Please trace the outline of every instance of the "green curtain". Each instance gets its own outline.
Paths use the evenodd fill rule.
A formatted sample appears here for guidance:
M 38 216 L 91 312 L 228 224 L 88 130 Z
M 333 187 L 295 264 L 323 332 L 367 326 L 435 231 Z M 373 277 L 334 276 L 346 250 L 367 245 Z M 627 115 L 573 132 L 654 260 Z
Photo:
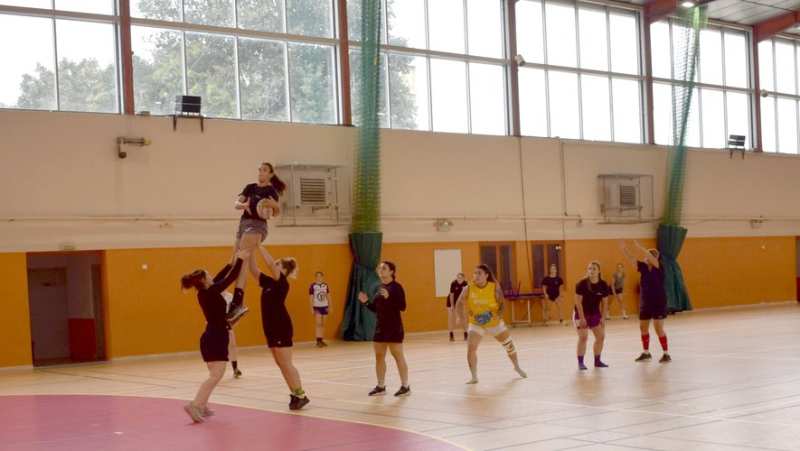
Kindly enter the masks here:
M 340 335 L 344 340 L 353 341 L 372 341 L 374 333 L 376 319 L 375 314 L 362 305 L 358 299 L 359 292 L 370 293 L 372 288 L 379 282 L 376 269 L 380 259 L 382 242 L 382 232 L 354 232 L 349 235 L 350 244 L 354 260 L 349 280 L 347 296 L 345 301 L 344 318 L 340 330 Z
M 690 301 L 680 267 L 676 261 L 687 234 L 688 229 L 675 225 L 670 225 L 660 224 L 658 231 L 658 249 L 661 255 L 661 260 L 664 267 L 668 310 L 673 313 L 692 309 Z

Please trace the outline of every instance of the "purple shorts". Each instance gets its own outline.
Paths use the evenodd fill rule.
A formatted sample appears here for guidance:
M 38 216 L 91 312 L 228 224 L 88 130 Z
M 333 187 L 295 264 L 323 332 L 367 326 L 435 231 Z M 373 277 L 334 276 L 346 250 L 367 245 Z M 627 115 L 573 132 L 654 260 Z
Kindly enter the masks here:
M 584 316 L 586 320 L 587 325 L 587 329 L 592 329 L 600 325 L 602 317 L 603 316 L 599 313 L 595 314 L 585 314 Z M 574 324 L 576 329 L 578 328 L 579 316 L 577 311 L 574 311 L 574 317 L 573 315 Z

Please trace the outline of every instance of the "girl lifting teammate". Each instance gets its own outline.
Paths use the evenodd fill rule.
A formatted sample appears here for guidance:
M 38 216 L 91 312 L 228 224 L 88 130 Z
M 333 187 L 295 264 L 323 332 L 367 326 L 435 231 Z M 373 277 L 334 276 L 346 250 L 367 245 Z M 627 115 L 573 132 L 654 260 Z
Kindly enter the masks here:
M 257 248 L 266 264 L 268 269 L 266 274 L 260 271 L 254 259 L 251 259 L 249 268 L 252 275 L 259 280 L 259 284 L 262 288 L 261 300 L 262 320 L 263 329 L 270 352 L 275 362 L 278 366 L 290 390 L 290 398 L 289 409 L 298 410 L 310 402 L 301 385 L 300 375 L 292 361 L 293 335 L 293 324 L 285 305 L 290 287 L 287 278 L 295 279 L 298 268 L 297 261 L 291 257 L 285 258 L 275 261 L 262 245 L 258 244 Z
M 267 238 L 268 231 L 267 220 L 279 214 L 280 210 L 278 202 L 279 196 L 285 191 L 286 185 L 274 172 L 272 164 L 264 162 L 259 168 L 257 175 L 257 183 L 248 184 L 239 195 L 235 203 L 235 209 L 243 211 L 241 218 L 234 245 L 234 253 L 239 249 L 252 249 Z M 227 317 L 228 321 L 234 323 L 250 310 L 243 303 L 244 294 L 247 276 L 246 271 L 242 271 L 237 279 L 234 294 Z M 250 258 L 255 259 L 254 254 Z
M 503 293 L 488 266 L 480 263 L 474 270 L 473 281 L 462 291 L 458 303 L 463 313 L 462 317 L 467 316 L 469 321 L 468 332 L 469 336 L 468 345 L 468 362 L 472 378 L 466 384 L 474 384 L 478 383 L 477 372 L 477 349 L 484 335 L 488 332 L 505 348 L 509 358 L 513 364 L 515 371 L 525 379 L 528 375 L 520 368 L 516 351 L 511 337 L 502 319 L 505 303 Z
M 602 279 L 600 263 L 592 260 L 589 265 L 587 275 L 577 283 L 575 288 L 576 300 L 573 318 L 578 335 L 577 352 L 578 366 L 580 370 L 586 370 L 584 359 L 588 337 L 588 331 L 591 330 L 595 338 L 593 346 L 594 360 L 594 367 L 609 367 L 600 360 L 604 342 L 604 317 L 608 308 L 608 295 L 609 289 L 607 283 Z
M 241 250 L 237 252 L 235 264 L 231 268 L 228 264 L 214 279 L 205 269 L 200 269 L 181 277 L 181 285 L 183 289 L 195 288 L 197 292 L 197 297 L 207 323 L 206 328 L 200 339 L 201 354 L 209 370 L 209 377 L 200 387 L 193 401 L 183 407 L 186 412 L 195 422 L 204 422 L 204 417 L 214 414 L 208 407 L 208 401 L 211 393 L 223 376 L 228 359 L 229 331 L 230 327 L 225 317 L 226 303 L 222 294 L 226 288 L 234 282 L 239 275 L 244 260 L 250 258 L 250 250 Z
M 397 397 L 410 395 L 410 387 L 408 379 L 408 368 L 403 351 L 404 329 L 401 314 L 406 308 L 406 301 L 404 289 L 396 280 L 396 264 L 390 261 L 382 261 L 377 268 L 380 283 L 376 286 L 370 303 L 370 296 L 363 292 L 359 293 L 358 298 L 368 309 L 376 313 L 377 317 L 373 341 L 376 361 L 377 386 L 369 392 L 369 396 L 378 396 L 386 394 L 385 378 L 386 370 L 386 364 L 385 360 L 387 348 L 395 359 L 401 380 L 401 388 L 393 395 Z

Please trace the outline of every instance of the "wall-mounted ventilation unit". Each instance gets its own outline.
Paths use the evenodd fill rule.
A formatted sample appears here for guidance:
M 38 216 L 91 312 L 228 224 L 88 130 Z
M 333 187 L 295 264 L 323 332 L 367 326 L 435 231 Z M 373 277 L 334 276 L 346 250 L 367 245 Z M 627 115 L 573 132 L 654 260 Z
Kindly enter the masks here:
M 598 178 L 600 198 L 600 207 L 604 223 L 634 223 L 647 222 L 654 219 L 653 210 L 653 198 L 652 175 L 638 174 L 600 174 Z
M 341 165 L 291 163 L 274 166 L 276 173 L 287 185 L 286 191 L 280 199 L 282 213 L 277 217 L 279 226 L 289 226 L 336 225 L 348 221 L 350 214 L 350 205 L 349 201 L 340 204 L 340 199 L 349 199 L 350 188 L 348 183 L 346 167 Z

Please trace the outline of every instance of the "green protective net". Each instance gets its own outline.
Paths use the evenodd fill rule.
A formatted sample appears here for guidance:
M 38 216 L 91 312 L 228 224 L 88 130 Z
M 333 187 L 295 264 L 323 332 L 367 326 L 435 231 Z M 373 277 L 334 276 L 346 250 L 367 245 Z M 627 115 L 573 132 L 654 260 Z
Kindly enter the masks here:
M 687 9 L 673 26 L 673 32 L 678 34 L 674 51 L 675 59 L 675 81 L 672 88 L 672 130 L 673 134 L 667 160 L 666 180 L 664 210 L 658 232 L 658 246 L 665 275 L 665 284 L 668 310 L 673 313 L 692 309 L 689 297 L 677 259 L 688 231 L 680 225 L 682 213 L 687 161 L 687 149 L 686 142 L 691 108 L 696 80 L 700 48 L 700 33 L 707 23 L 707 10 L 705 6 Z
M 379 230 L 380 220 L 380 161 L 379 118 L 381 59 L 379 53 L 379 42 L 381 31 L 381 0 L 361 0 L 361 41 L 360 66 L 362 83 L 359 92 L 359 136 L 355 159 L 354 208 L 352 229 L 349 237 L 353 259 L 340 334 L 344 340 L 367 341 L 373 338 L 376 322 L 375 314 L 362 305 L 358 298 L 360 292 L 372 293 L 379 280 L 375 271 L 381 255 L 382 235 Z
M 355 163 L 354 210 L 352 232 L 378 231 L 380 219 L 380 146 L 379 135 L 380 69 L 381 59 L 379 53 L 379 46 L 381 30 L 381 0 L 361 0 L 361 40 L 360 65 L 362 85 L 359 90 L 360 99 L 359 104 L 360 128 Z
M 700 33 L 707 23 L 707 11 L 705 6 L 689 8 L 673 26 L 673 32 L 681 35 L 674 39 L 676 46 L 674 50 L 675 60 L 675 81 L 672 88 L 672 133 L 672 142 L 668 153 L 664 210 L 662 217 L 662 224 L 678 225 L 681 221 L 687 159 L 687 149 L 686 142 L 692 101 L 695 87 L 700 47 Z

